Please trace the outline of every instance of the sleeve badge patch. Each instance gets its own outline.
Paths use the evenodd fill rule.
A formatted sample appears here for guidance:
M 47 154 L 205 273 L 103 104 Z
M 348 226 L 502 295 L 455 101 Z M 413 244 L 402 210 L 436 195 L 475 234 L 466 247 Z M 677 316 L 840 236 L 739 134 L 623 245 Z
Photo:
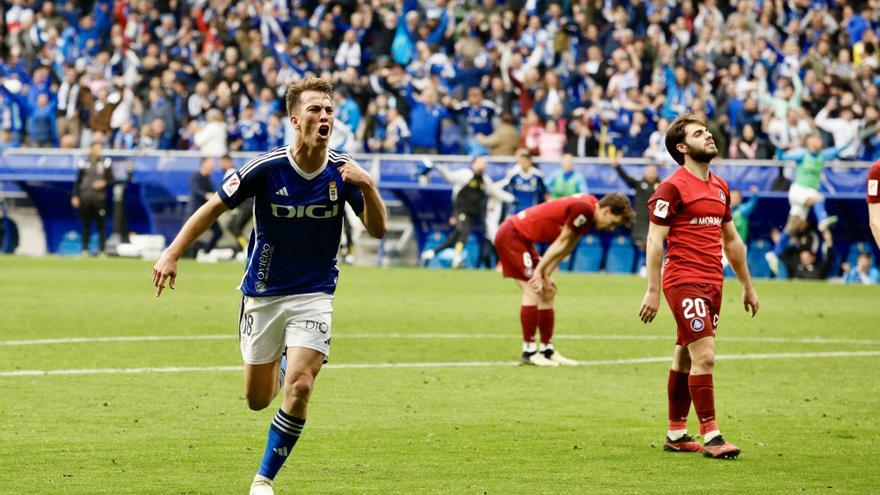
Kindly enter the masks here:
M 657 200 L 655 204 L 654 210 L 653 214 L 659 218 L 667 218 L 668 214 L 669 206 L 669 202 L 662 200 Z
M 235 172 L 223 183 L 222 188 L 225 193 L 229 197 L 233 196 L 238 189 L 240 185 L 240 180 L 239 176 L 237 172 Z

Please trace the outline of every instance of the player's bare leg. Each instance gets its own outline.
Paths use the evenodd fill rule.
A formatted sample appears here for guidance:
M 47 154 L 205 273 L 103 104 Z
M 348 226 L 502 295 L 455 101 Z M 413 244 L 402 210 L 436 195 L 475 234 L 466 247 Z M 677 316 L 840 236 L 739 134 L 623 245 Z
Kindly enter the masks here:
M 245 395 L 248 406 L 251 410 L 258 411 L 267 408 L 280 390 L 279 376 L 281 373 L 281 359 L 274 362 L 265 364 L 253 365 L 244 363 L 244 383 Z
M 739 455 L 741 449 L 723 440 L 717 424 L 714 403 L 714 390 L 712 373 L 715 359 L 715 344 L 714 337 L 708 336 L 692 342 L 687 346 L 691 361 L 690 375 L 688 380 L 689 390 L 700 425 L 700 431 L 704 441 L 703 452 L 705 456 L 715 458 L 734 458 Z
M 535 342 L 535 334 L 537 334 L 539 305 L 541 304 L 541 296 L 530 287 L 526 281 L 515 279 L 522 292 L 520 318 L 522 327 L 523 339 L 523 344 L 522 363 L 527 365 L 546 366 L 554 367 L 560 364 L 549 360 L 543 354 L 539 352 Z
M 272 486 L 274 478 L 291 452 L 303 429 L 306 417 L 308 404 L 314 385 L 315 379 L 322 366 L 325 356 L 318 351 L 301 347 L 292 347 L 287 349 L 287 357 L 288 367 L 284 382 L 281 408 L 273 419 L 269 432 L 269 438 L 264 456 L 250 489 L 250 495 L 273 495 Z M 277 377 L 277 367 L 275 375 L 265 371 L 263 380 L 274 381 L 272 377 Z M 264 383 L 265 388 L 270 388 L 269 384 Z
M 543 354 L 545 358 L 560 365 L 577 365 L 576 361 L 565 357 L 555 350 L 552 342 L 555 320 L 554 303 L 558 289 L 553 279 L 549 277 L 543 291 L 539 294 L 538 311 L 538 327 L 541 339 L 539 347 L 539 353 Z
M 664 450 L 672 452 L 703 452 L 703 446 L 687 433 L 687 418 L 690 410 L 691 400 L 688 384 L 689 376 L 691 369 L 691 359 L 687 347 L 676 345 L 670 370 L 667 390 L 668 394 L 668 406 L 669 410 L 667 435 L 664 445 Z

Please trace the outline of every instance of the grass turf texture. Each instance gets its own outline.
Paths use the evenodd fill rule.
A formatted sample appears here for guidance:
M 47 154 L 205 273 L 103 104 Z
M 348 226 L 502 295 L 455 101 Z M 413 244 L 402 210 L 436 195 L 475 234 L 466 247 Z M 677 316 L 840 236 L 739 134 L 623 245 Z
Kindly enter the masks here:
M 434 493 L 438 494 L 713 493 L 811 493 L 872 494 L 880 490 L 877 450 L 880 356 L 718 361 L 715 374 L 717 411 L 724 436 L 744 449 L 740 459 L 730 462 L 661 451 L 665 428 L 667 363 L 624 364 L 552 369 L 506 366 L 471 368 L 325 369 L 318 378 L 305 433 L 275 485 L 279 494 Z M 0 377 L 0 494 L 245 494 L 263 452 L 266 430 L 279 402 L 256 414 L 246 409 L 239 371 Z M 176 290 L 153 299 L 149 263 L 121 260 L 0 258 L 0 340 L 116 336 L 229 334 L 226 340 L 81 343 L 0 347 L 0 371 L 239 365 L 236 320 L 239 297 L 234 288 L 243 268 L 237 264 L 203 265 L 183 262 Z M 514 361 L 519 355 L 518 294 L 514 284 L 495 273 L 343 268 L 335 305 L 332 364 L 366 363 Z M 750 338 L 876 339 L 879 289 L 825 284 L 758 282 L 762 311 L 753 321 L 743 313 L 738 284 L 726 285 L 718 343 L 718 354 L 851 351 L 880 351 L 880 341 L 857 343 L 758 342 Z M 657 321 L 647 327 L 636 319 L 645 281 L 632 277 L 560 275 L 556 333 L 565 336 L 655 336 L 656 340 L 583 340 L 559 337 L 555 344 L 567 357 L 584 360 L 671 356 L 675 323 L 664 301 Z M 418 337 L 425 334 L 481 334 L 479 338 Z M 689 430 L 699 431 L 692 412 Z

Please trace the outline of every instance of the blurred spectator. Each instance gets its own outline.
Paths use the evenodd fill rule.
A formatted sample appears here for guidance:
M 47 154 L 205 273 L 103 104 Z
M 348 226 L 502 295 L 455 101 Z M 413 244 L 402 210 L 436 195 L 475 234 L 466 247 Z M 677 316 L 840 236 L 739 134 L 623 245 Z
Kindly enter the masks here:
M 844 282 L 850 284 L 855 284 L 874 285 L 880 283 L 880 271 L 876 267 L 872 265 L 872 255 L 868 252 L 860 252 L 857 258 L 857 262 L 856 266 L 850 269 L 847 263 L 844 263 Z
M 838 102 L 837 98 L 831 98 L 814 119 L 817 127 L 831 134 L 834 139 L 834 147 L 843 148 L 838 155 L 840 159 L 855 159 L 859 143 L 858 137 L 862 126 L 862 121 L 855 118 L 854 110 L 850 107 L 841 108 L 839 114 L 839 118 L 830 118 L 830 112 L 838 109 Z
M 546 185 L 552 199 L 569 196 L 579 193 L 584 194 L 589 194 L 589 190 L 584 175 L 574 169 L 573 157 L 569 152 L 562 155 L 559 169 L 549 176 L 546 182 Z
M 804 146 L 806 137 L 815 132 L 808 119 L 803 117 L 803 110 L 791 108 L 787 110 L 785 119 L 775 118 L 768 124 L 767 132 L 770 142 L 776 148 L 776 158 L 780 158 L 787 151 Z
M 743 197 L 742 192 L 738 189 L 734 189 L 730 191 L 730 206 L 735 227 L 741 239 L 747 246 L 747 242 L 749 235 L 749 218 L 753 212 L 758 202 L 758 189 L 755 185 L 750 190 L 751 195 L 748 201 L 743 204 Z
M 546 121 L 543 131 L 538 136 L 538 143 L 539 157 L 547 159 L 557 159 L 562 157 L 564 147 L 566 140 L 565 134 L 559 130 L 559 124 L 551 119 Z
M 99 246 L 96 255 L 103 256 L 105 252 L 107 202 L 108 188 L 113 180 L 110 158 L 102 157 L 103 145 L 103 135 L 96 132 L 90 144 L 88 157 L 80 161 L 71 199 L 71 204 L 75 209 L 79 209 L 82 226 L 82 256 L 88 255 L 92 224 L 96 223 L 99 242 Z
M 284 88 L 294 80 L 313 75 L 331 78 L 341 90 L 337 117 L 355 135 L 345 141 L 347 148 L 374 152 L 386 148 L 387 110 L 395 107 L 404 121 L 394 125 L 398 135 L 410 134 L 409 143 L 396 138 L 392 147 L 424 153 L 501 152 L 482 142 L 497 131 L 499 113 L 509 113 L 525 147 L 535 154 L 548 155 L 538 146 L 565 134 L 565 150 L 575 156 L 612 156 L 621 148 L 626 156 L 668 161 L 660 140 L 666 122 L 685 110 L 705 115 L 723 154 L 733 149 L 738 156 L 762 156 L 767 139 L 778 155 L 800 146 L 813 120 L 840 145 L 876 123 L 880 58 L 876 2 L 715 2 L 512 2 L 314 2 L 310 3 L 210 2 L 194 5 L 100 1 L 75 4 L 12 2 L 4 14 L 4 54 L 0 62 L 0 127 L 7 147 L 24 143 L 55 146 L 60 136 L 75 135 L 87 147 L 92 131 L 104 133 L 108 144 L 130 148 L 133 132 L 139 148 L 202 149 L 195 137 L 212 109 L 220 111 L 228 142 L 249 150 L 241 124 L 253 131 L 256 122 L 272 129 L 262 146 L 279 143 L 280 129 L 269 121 L 284 108 Z M 880 136 L 875 132 L 851 143 L 843 158 L 880 158 Z M 47 98 L 55 111 L 55 140 L 45 138 L 50 117 L 37 102 Z M 555 123 L 554 133 L 544 135 L 548 121 Z
M 488 149 L 491 155 L 498 156 L 512 156 L 519 145 L 519 132 L 515 126 L 515 121 L 513 117 L 510 113 L 504 112 L 500 119 L 501 123 L 488 136 L 478 132 L 475 136 L 477 141 Z
M 728 158 L 734 159 L 761 160 L 772 158 L 769 145 L 762 137 L 758 136 L 754 128 L 751 124 L 746 124 L 743 128 L 741 138 L 735 138 L 730 142 L 728 154 Z
M 620 164 L 622 154 L 618 153 L 611 159 L 611 165 L 624 182 L 634 190 L 634 204 L 635 218 L 631 230 L 631 239 L 639 254 L 638 269 L 640 275 L 644 275 L 647 235 L 650 223 L 649 219 L 648 200 L 654 193 L 661 181 L 657 166 L 650 164 L 644 167 L 643 178 L 639 179 L 634 178 L 627 173 Z
M 823 249 L 823 256 L 821 261 L 817 261 L 817 253 L 805 244 L 797 248 L 790 248 L 783 252 L 782 260 L 785 264 L 788 270 L 789 278 L 794 279 L 817 280 L 823 280 L 827 278 L 833 261 L 833 254 L 826 243 Z
M 200 128 L 196 125 L 197 130 L 194 135 L 194 141 L 200 152 L 206 156 L 215 157 L 219 157 L 224 155 L 228 152 L 227 143 L 227 124 L 221 112 L 216 109 L 210 109 L 207 114 L 207 122 Z
M 517 163 L 509 171 L 502 184 L 504 190 L 514 195 L 511 214 L 519 212 L 537 204 L 545 201 L 547 192 L 541 171 L 534 167 L 531 154 L 526 148 L 520 148 L 515 153 Z
M 201 160 L 198 171 L 194 172 L 190 179 L 190 191 L 191 195 L 188 207 L 188 216 L 190 216 L 209 200 L 216 192 L 216 188 L 213 180 L 211 177 L 215 171 L 216 165 L 214 157 L 205 157 Z M 211 235 L 208 242 L 203 245 L 204 253 L 210 253 L 220 239 L 223 231 L 218 223 L 214 222 L 211 226 Z

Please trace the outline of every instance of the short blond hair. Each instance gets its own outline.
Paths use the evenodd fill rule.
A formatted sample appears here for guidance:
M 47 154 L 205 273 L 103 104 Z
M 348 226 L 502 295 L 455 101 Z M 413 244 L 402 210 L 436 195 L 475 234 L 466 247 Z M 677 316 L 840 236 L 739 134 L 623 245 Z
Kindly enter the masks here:
M 300 98 L 303 93 L 307 91 L 314 91 L 323 93 L 332 99 L 333 97 L 333 84 L 326 80 L 321 78 L 316 78 L 310 77 L 290 84 L 287 89 L 286 96 L 286 108 L 289 116 L 293 115 L 297 109 L 300 103 Z

